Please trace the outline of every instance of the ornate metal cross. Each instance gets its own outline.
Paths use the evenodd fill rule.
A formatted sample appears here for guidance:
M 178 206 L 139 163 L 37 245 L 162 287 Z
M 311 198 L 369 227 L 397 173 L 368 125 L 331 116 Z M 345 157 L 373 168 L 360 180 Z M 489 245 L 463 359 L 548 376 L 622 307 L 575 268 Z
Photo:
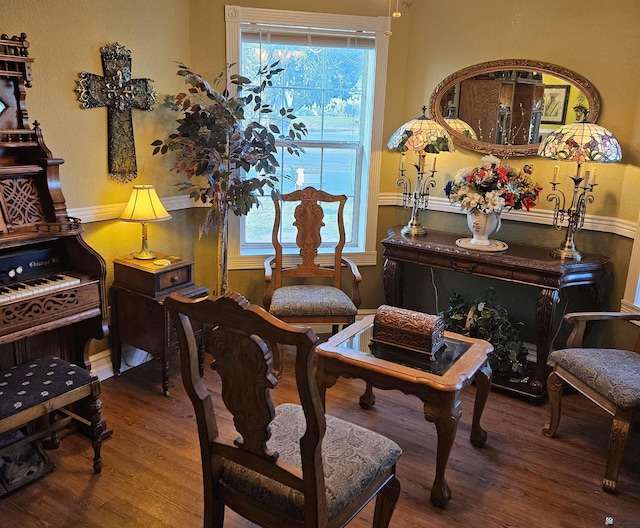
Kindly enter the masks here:
M 79 75 L 76 90 L 82 108 L 108 107 L 108 157 L 110 178 L 120 182 L 127 182 L 137 178 L 137 170 L 131 108 L 152 110 L 156 97 L 151 78 L 131 79 L 131 52 L 116 42 L 100 48 L 104 77 L 83 71 Z

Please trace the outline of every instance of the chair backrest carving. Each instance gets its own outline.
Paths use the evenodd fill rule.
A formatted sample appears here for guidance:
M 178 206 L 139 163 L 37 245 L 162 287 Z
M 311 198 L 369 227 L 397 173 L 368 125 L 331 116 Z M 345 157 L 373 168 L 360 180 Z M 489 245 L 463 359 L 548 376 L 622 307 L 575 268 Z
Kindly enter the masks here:
M 282 287 L 282 277 L 291 277 L 308 278 L 321 277 L 333 279 L 333 287 L 340 288 L 341 281 L 341 260 L 346 238 L 344 224 L 344 210 L 347 199 L 347 195 L 335 195 L 310 187 L 274 197 L 275 219 L 272 234 L 272 241 L 275 251 L 274 288 Z M 297 228 L 296 242 L 301 260 L 296 266 L 288 268 L 283 267 L 283 248 L 280 237 L 283 226 L 283 211 L 285 204 L 299 202 L 294 209 L 294 218 L 293 225 Z M 337 205 L 335 220 L 335 231 L 338 237 L 333 248 L 333 267 L 323 266 L 316 262 L 318 255 L 319 249 L 323 242 L 321 231 L 325 224 L 325 208 L 330 207 L 332 203 Z M 329 222 L 333 225 L 333 219 Z

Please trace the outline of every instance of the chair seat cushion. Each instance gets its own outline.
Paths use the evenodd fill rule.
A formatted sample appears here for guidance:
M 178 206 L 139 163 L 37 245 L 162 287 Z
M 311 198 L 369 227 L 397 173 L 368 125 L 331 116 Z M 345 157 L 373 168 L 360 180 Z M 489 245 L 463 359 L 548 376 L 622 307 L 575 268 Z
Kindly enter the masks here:
M 395 442 L 377 433 L 334 417 L 326 416 L 327 427 L 322 446 L 322 450 L 329 518 L 333 517 L 341 511 L 371 483 L 396 463 L 403 452 Z M 303 494 L 244 467 L 225 461 L 223 480 L 229 486 L 272 510 L 296 519 L 304 519 L 304 498 Z M 301 405 L 285 404 L 276 407 L 276 415 L 271 424 L 272 436 L 267 444 L 268 448 L 279 452 L 279 459 L 299 468 L 301 464 L 299 440 L 307 428 Z
M 274 291 L 269 311 L 277 317 L 292 316 L 356 316 L 357 308 L 349 297 L 342 290 L 330 286 L 316 285 L 296 285 L 280 287 Z
M 0 371 L 0 418 L 6 418 L 78 388 L 93 382 L 99 379 L 85 369 L 55 357 L 44 357 Z
M 623 409 L 630 409 L 640 406 L 640 354 L 630 351 L 615 349 L 576 348 L 553 351 L 549 356 L 549 361 L 557 364 L 591 387 L 617 406 Z

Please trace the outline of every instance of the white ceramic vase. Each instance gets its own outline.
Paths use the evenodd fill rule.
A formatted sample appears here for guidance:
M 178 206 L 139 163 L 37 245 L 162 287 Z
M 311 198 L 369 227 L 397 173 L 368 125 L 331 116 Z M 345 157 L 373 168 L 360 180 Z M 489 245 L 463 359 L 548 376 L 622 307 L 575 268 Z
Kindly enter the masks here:
M 472 233 L 473 237 L 468 243 L 479 246 L 488 246 L 492 244 L 489 238 L 491 234 L 499 229 L 501 224 L 499 212 L 486 213 L 476 210 L 467 212 L 467 220 L 468 226 Z

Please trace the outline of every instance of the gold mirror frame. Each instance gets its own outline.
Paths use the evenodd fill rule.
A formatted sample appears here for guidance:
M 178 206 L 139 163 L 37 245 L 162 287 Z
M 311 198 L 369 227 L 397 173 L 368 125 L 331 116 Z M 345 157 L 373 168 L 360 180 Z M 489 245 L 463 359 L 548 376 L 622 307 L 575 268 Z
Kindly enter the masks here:
M 581 75 L 567 68 L 553 64 L 539 61 L 524 59 L 506 59 L 485 62 L 462 69 L 448 76 L 435 88 L 431 96 L 429 105 L 431 117 L 447 129 L 457 146 L 484 153 L 507 157 L 536 155 L 540 143 L 520 145 L 508 145 L 494 144 L 470 138 L 448 126 L 441 111 L 441 99 L 447 92 L 457 84 L 476 75 L 511 69 L 516 70 L 528 70 L 552 75 L 564 80 L 575 86 L 583 92 L 588 102 L 589 112 L 589 122 L 596 123 L 600 114 L 601 100 L 597 90 L 593 84 Z

